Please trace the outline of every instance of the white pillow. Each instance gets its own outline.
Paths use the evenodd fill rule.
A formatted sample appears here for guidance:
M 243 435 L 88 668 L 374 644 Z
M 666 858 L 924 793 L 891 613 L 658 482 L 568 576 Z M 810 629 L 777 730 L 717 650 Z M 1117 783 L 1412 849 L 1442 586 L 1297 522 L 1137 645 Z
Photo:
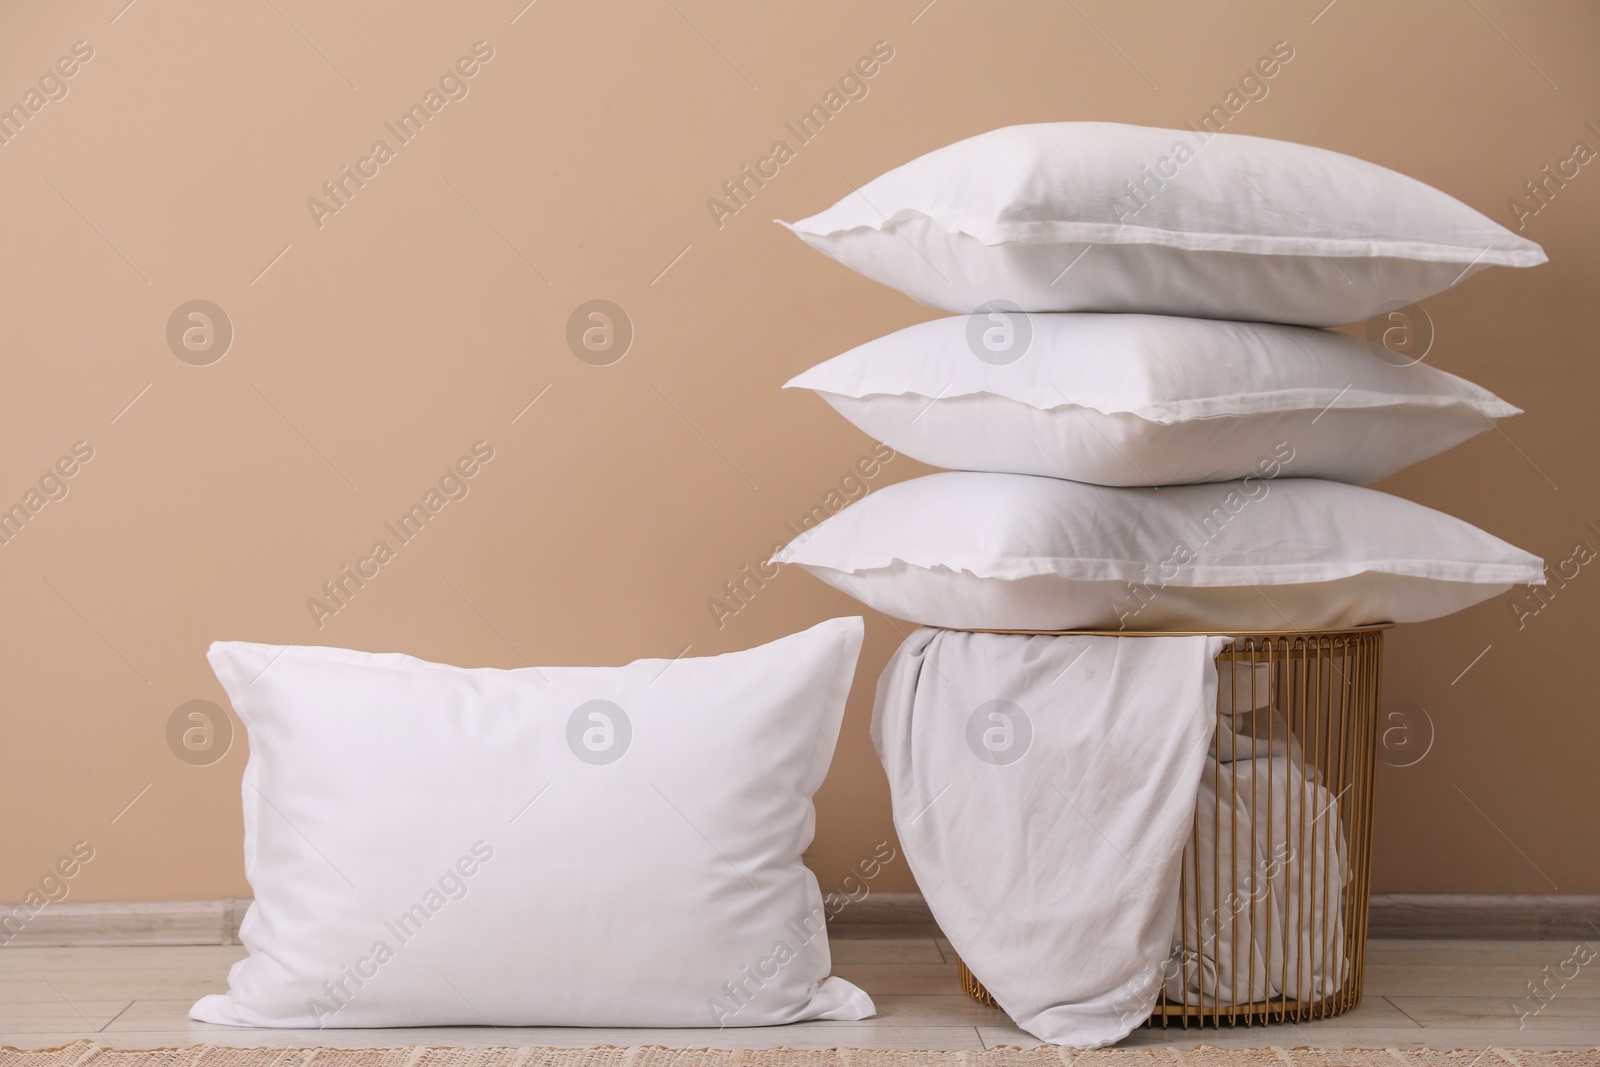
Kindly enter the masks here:
M 1236 479 L 1252 474 L 1326 478 L 1357 483 L 1373 482 L 1494 427 L 1493 420 L 1521 412 L 1470 381 L 1418 363 L 1396 367 L 1348 335 L 1300 327 L 1148 315 L 998 313 L 932 320 L 874 340 L 807 371 L 787 384 L 816 391 L 844 417 L 877 440 L 928 464 L 955 469 L 1036 474 L 1106 485 L 1163 485 Z
M 1145 312 L 1332 326 L 1369 318 L 1383 306 L 1420 301 L 1491 265 L 1533 266 L 1547 261 L 1541 249 L 1439 190 L 1380 166 L 1332 151 L 1255 137 L 1093 122 L 1060 122 L 1004 127 L 936 150 L 874 179 L 820 214 L 786 225 L 818 251 L 925 304 L 967 313 L 990 301 L 1008 301 L 1021 310 Z
M 1521 583 L 1543 584 L 1541 560 L 1446 514 L 1372 490 L 1321 480 L 1248 478 L 1237 482 L 1157 488 L 1110 488 L 1026 475 L 947 471 L 881 488 L 792 541 L 773 559 L 801 565 L 822 580 L 886 614 L 926 625 L 954 628 L 1042 630 L 1096 629 L 1229 631 L 1339 628 L 1382 622 L 1419 621 L 1453 613 Z
M 249 1026 L 742 1026 L 870 1016 L 871 999 L 830 972 L 823 898 L 800 856 L 814 835 L 813 795 L 829 767 L 862 636 L 861 619 L 842 617 L 752 650 L 699 659 L 642 660 L 617 668 L 466 669 L 391 654 L 227 642 L 212 644 L 208 658 L 249 732 L 250 756 L 244 775 L 245 869 L 255 895 L 239 934 L 251 953 L 230 971 L 228 994 L 203 997 L 190 1011 L 198 1021 Z

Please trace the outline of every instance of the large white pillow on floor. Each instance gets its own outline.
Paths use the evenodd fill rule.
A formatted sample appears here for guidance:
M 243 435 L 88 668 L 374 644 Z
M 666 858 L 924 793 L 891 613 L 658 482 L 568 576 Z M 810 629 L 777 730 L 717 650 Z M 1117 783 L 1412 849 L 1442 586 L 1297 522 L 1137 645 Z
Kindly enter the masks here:
M 813 796 L 829 766 L 862 638 L 861 618 L 840 618 L 751 650 L 707 658 L 638 661 L 619 668 L 466 669 L 390 654 L 228 642 L 212 644 L 208 658 L 249 733 L 250 755 L 244 776 L 245 869 L 255 895 L 239 934 L 251 955 L 232 967 L 227 994 L 204 996 L 190 1011 L 196 1021 L 253 1026 L 738 1026 L 868 1017 L 875 1009 L 866 994 L 830 973 L 823 900 L 800 856 L 814 835 Z
M 1396 367 L 1348 335 L 1302 327 L 1138 314 L 998 313 L 937 319 L 889 334 L 812 368 L 786 384 L 815 391 L 855 426 L 900 452 L 937 467 L 1043 475 L 1105 485 L 1165 485 L 1237 479 L 1254 474 L 1325 478 L 1361 484 L 1373 482 L 1493 427 L 1493 420 L 1521 412 L 1473 383 L 1420 363 Z
M 1540 248 L 1437 189 L 1378 165 L 1325 149 L 1256 137 L 1098 122 L 1058 122 L 1004 127 L 942 147 L 880 176 L 817 215 L 786 226 L 824 255 L 933 307 L 967 313 L 990 301 L 1006 301 L 1023 310 L 1141 312 L 1328 326 L 1368 319 L 1383 307 L 1422 300 L 1491 265 L 1530 267 L 1547 261 Z
M 1230 631 L 1338 628 L 1384 622 L 1422 621 L 1461 610 L 1521 583 L 1543 584 L 1542 561 L 1456 518 L 1374 490 L 1314 479 L 1252 477 L 1235 482 L 1156 488 L 1112 488 L 1026 475 L 948 471 L 886 486 L 799 536 L 773 558 L 779 563 L 798 563 L 819 578 L 883 613 L 925 625 L 967 629 L 1062 630 L 1066 629 Z

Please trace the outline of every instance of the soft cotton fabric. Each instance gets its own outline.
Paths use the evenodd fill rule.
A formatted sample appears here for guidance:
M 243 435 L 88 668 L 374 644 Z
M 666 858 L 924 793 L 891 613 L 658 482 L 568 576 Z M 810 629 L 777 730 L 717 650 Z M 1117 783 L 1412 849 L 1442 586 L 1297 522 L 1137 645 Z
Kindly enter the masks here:
M 934 916 L 962 959 L 1018 1025 L 1043 1041 L 1086 1047 L 1110 1045 L 1144 1022 L 1163 983 L 1163 966 L 1169 955 L 1181 855 L 1191 830 L 1197 786 L 1214 730 L 1217 682 L 1214 660 L 1226 637 L 1132 638 L 974 634 L 920 628 L 899 648 L 879 681 L 872 735 L 890 782 L 895 826 L 910 866 Z
M 1371 483 L 1494 427 L 1494 420 L 1521 412 L 1472 382 L 1421 363 L 1397 367 L 1348 334 L 1290 326 L 1151 315 L 993 313 L 933 319 L 868 342 L 796 376 L 786 387 L 814 390 L 847 419 L 872 437 L 922 462 L 949 469 L 1043 475 L 1103 485 L 1140 486 L 1222 481 L 1279 472 L 1282 455 L 1293 455 L 1287 474 L 1362 484 Z
M 926 625 L 968 629 L 1099 629 L 1219 631 L 1341 628 L 1383 622 L 1421 621 L 1459 611 L 1519 584 L 1544 584 L 1541 560 L 1449 515 L 1374 490 L 1314 479 L 1253 477 L 1234 482 L 1155 488 L 1112 488 L 1026 475 L 947 471 L 898 483 L 876 491 L 797 537 L 773 558 L 780 563 L 796 563 L 831 585 L 886 614 Z
M 190 1010 L 198 1021 L 251 1026 L 742 1026 L 870 1016 L 871 999 L 831 971 L 822 897 L 801 859 L 815 828 L 812 798 L 830 763 L 862 636 L 861 618 L 841 618 L 754 649 L 714 657 L 637 661 L 622 667 L 458 668 L 401 655 L 219 641 L 208 657 L 249 734 L 250 756 L 244 775 L 245 871 L 255 895 L 239 933 L 250 954 L 230 970 L 228 993 L 203 997 Z
M 1220 695 L 1221 725 L 1200 778 L 1195 821 L 1196 838 L 1186 847 L 1182 862 L 1183 900 L 1175 925 L 1165 984 L 1168 999 L 1180 1003 L 1251 1003 L 1269 999 L 1318 1000 L 1336 993 L 1348 976 L 1343 909 L 1350 868 L 1348 846 L 1340 820 L 1340 797 L 1324 786 L 1281 713 L 1271 706 L 1270 666 L 1260 663 L 1256 686 L 1244 677 L 1231 691 L 1224 675 Z M 1235 671 L 1242 676 L 1253 669 L 1239 664 Z
M 816 250 L 929 306 L 965 313 L 999 301 L 1025 311 L 1141 312 L 1326 326 L 1354 322 L 1437 293 L 1492 265 L 1527 267 L 1547 261 L 1542 250 L 1442 191 L 1372 163 L 1326 149 L 1249 136 L 1093 122 L 1058 122 L 1004 127 L 948 145 L 883 174 L 817 215 L 786 225 Z

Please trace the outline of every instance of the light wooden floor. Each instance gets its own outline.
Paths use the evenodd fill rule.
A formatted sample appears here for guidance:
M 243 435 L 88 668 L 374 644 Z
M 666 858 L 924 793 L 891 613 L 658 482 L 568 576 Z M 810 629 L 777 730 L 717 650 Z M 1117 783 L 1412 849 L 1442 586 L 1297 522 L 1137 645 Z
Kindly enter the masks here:
M 557 1045 L 565 1046 L 658 1044 L 673 1047 L 836 1047 L 971 1050 L 1002 1044 L 1030 1047 L 1039 1044 L 996 1010 L 983 1007 L 961 994 L 949 943 L 934 937 L 868 936 L 833 938 L 835 970 L 873 995 L 881 1016 L 864 1022 L 818 1022 L 771 1028 L 682 1030 L 508 1029 L 473 1027 L 438 1029 L 286 1031 L 229 1028 L 189 1022 L 186 1009 L 201 994 L 224 990 L 226 968 L 244 953 L 238 946 L 81 948 L 6 948 L 0 951 L 0 1045 L 28 1048 L 57 1046 L 82 1036 L 113 1047 L 183 1046 L 202 1042 L 241 1046 Z M 1138 1029 L 1126 1045 L 1308 1046 L 1476 1048 L 1593 1048 L 1600 1044 L 1600 959 L 1590 964 L 1520 1030 L 1516 1007 L 1529 982 L 1555 972 L 1575 947 L 1572 942 L 1374 941 L 1369 945 L 1364 1002 L 1350 1014 L 1313 1023 L 1216 1030 Z

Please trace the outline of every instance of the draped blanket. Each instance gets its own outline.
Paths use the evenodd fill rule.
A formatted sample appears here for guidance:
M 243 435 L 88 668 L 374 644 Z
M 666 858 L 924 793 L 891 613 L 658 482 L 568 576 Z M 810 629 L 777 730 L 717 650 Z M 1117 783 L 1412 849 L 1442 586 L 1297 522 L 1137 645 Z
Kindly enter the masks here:
M 1166 980 L 1164 970 L 1172 948 L 1181 858 L 1191 833 L 1202 769 L 1208 767 L 1216 719 L 1216 654 L 1227 641 L 1221 637 L 1027 636 L 923 629 L 903 643 L 879 680 L 872 734 L 891 786 L 895 825 L 909 863 L 936 919 L 963 960 L 1018 1025 L 1043 1041 L 1090 1048 L 1116 1042 L 1145 1020 Z

